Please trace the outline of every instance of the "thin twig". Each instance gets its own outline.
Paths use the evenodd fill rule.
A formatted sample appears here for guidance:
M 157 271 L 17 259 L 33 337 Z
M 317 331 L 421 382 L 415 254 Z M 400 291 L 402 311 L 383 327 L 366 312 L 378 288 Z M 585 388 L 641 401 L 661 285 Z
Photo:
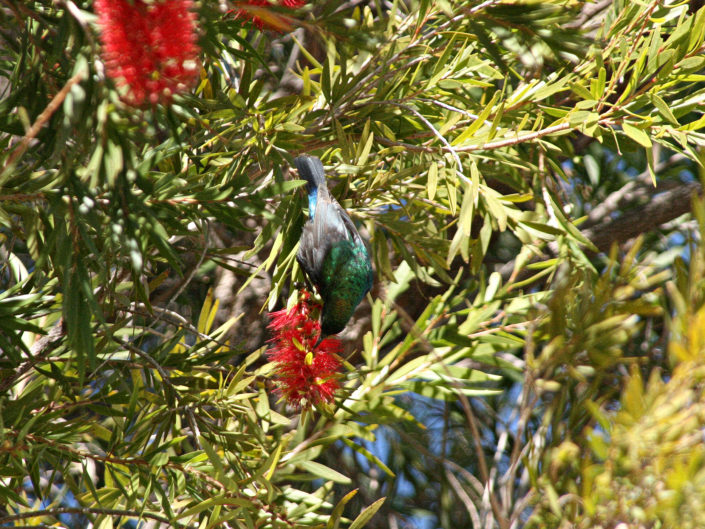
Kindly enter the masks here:
M 465 507 L 472 522 L 472 527 L 480 527 L 481 525 L 479 514 L 473 502 L 457 478 L 449 469 L 445 469 L 446 478 L 451 485 L 456 494 Z
M 147 353 L 136 347 L 127 341 L 113 338 L 124 347 L 141 357 L 154 367 L 162 378 L 165 385 L 173 395 L 175 400 L 181 405 L 181 396 L 170 380 L 170 376 L 158 362 Z M 191 407 L 183 404 L 183 409 L 186 413 L 187 419 L 193 435 L 193 442 L 197 448 L 202 449 L 200 440 L 201 434 L 197 424 Z
M 471 435 L 475 450 L 481 477 L 484 484 L 485 496 L 495 520 L 501 529 L 509 529 L 509 524 L 503 513 L 493 490 L 489 469 L 481 442 L 481 435 L 473 412 L 468 399 L 457 382 L 453 380 L 453 384 L 457 390 L 457 394 L 471 430 Z M 429 353 L 431 363 L 438 363 L 446 368 L 448 376 L 452 379 L 452 375 L 445 365 L 444 360 L 425 336 L 436 323 L 432 322 L 422 333 L 416 330 L 411 319 L 411 326 L 407 331 L 418 341 L 423 349 Z M 403 321 L 410 318 L 398 304 L 394 303 L 395 308 L 402 317 Z M 420 367 L 408 374 L 403 378 L 410 378 L 414 372 L 418 372 Z
M 61 514 L 98 515 L 125 516 L 136 518 L 149 518 L 167 524 L 172 525 L 183 526 L 182 525 L 158 514 L 143 511 L 139 511 L 120 509 L 113 509 L 90 507 L 60 507 L 58 508 L 22 512 L 0 518 L 0 524 L 6 523 L 27 518 L 46 516 L 57 516 Z
M 387 105 L 396 106 L 412 113 L 426 125 L 441 142 L 452 155 L 456 163 L 457 167 L 456 172 L 465 183 L 470 183 L 470 180 L 464 175 L 461 162 L 457 152 L 439 131 L 434 127 L 432 123 L 413 107 L 393 101 L 387 101 L 383 102 L 370 102 L 367 104 L 378 105 Z
M 583 229 L 602 222 L 614 212 L 641 186 L 647 186 L 651 189 L 652 193 L 659 193 L 660 189 L 655 189 L 651 181 L 651 171 L 645 170 L 634 179 L 609 195 L 591 210 L 586 221 L 581 226 Z M 669 158 L 655 165 L 653 169 L 655 174 L 659 174 L 668 168 L 688 159 L 684 154 L 674 154 Z
M 8 169 L 14 166 L 17 161 L 26 151 L 29 147 L 31 142 L 60 106 L 73 86 L 83 80 L 86 74 L 85 70 L 82 69 L 67 81 L 67 82 L 46 107 L 31 126 L 22 139 L 10 155 L 0 172 L 0 180 L 2 180 Z
M 50 330 L 48 334 L 37 340 L 30 348 L 30 359 L 20 366 L 17 369 L 11 376 L 4 378 L 0 384 L 0 395 L 8 389 L 14 385 L 22 376 L 28 372 L 38 363 L 44 359 L 44 355 L 51 350 L 49 346 L 56 342 L 64 335 L 63 318 L 60 318 Z
M 205 227 L 203 236 L 204 240 L 203 251 L 202 251 L 198 261 L 192 269 L 188 276 L 183 282 L 168 302 L 167 301 L 166 308 L 170 305 L 182 294 L 185 289 L 191 282 L 200 268 L 208 252 L 209 246 L 208 242 L 209 240 L 209 227 L 210 225 L 207 219 L 201 219 Z M 161 313 L 153 323 L 155 324 L 161 320 Z
M 467 14 L 474 14 L 485 8 L 489 7 L 494 4 L 499 3 L 500 0 L 485 0 L 485 1 L 467 10 L 466 11 Z

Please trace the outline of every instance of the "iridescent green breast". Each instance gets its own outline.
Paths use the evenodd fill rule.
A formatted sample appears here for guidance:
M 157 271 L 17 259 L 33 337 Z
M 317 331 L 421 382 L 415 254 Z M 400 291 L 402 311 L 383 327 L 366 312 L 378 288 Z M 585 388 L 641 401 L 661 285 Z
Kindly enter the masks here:
M 348 240 L 340 242 L 331 248 L 324 261 L 323 270 L 323 281 L 321 286 L 321 294 L 323 298 L 322 331 L 324 335 L 335 334 L 343 330 L 357 306 L 365 295 L 371 288 L 373 280 L 373 273 L 368 253 L 364 246 L 357 246 Z

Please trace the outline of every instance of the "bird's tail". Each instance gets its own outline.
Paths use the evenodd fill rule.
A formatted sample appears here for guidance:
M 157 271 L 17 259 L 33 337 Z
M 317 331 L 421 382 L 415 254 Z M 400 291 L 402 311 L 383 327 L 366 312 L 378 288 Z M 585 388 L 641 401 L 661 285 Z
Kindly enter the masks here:
M 299 156 L 294 161 L 301 177 L 307 181 L 308 192 L 310 192 L 322 185 L 325 187 L 325 183 L 326 179 L 323 166 L 319 158 L 311 156 Z

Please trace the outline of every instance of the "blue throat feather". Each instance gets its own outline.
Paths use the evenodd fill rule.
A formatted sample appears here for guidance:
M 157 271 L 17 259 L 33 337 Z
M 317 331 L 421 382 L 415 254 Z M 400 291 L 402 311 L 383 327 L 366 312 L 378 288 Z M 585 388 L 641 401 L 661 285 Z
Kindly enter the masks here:
M 308 197 L 309 217 L 312 221 L 315 216 L 315 213 L 318 193 L 316 187 L 311 187 L 308 191 Z

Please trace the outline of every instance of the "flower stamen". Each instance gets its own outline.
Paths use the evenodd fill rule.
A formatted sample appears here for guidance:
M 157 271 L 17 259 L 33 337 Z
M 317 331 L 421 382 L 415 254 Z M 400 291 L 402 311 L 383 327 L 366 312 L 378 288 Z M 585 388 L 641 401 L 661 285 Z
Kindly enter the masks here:
M 271 320 L 269 326 L 274 338 L 268 341 L 273 345 L 268 353 L 269 360 L 274 364 L 278 390 L 290 405 L 297 407 L 330 403 L 334 400 L 335 391 L 339 388 L 339 370 L 342 364 L 338 354 L 341 348 L 341 342 L 334 338 L 327 338 L 316 345 L 321 331 L 318 319 L 312 317 L 311 313 L 320 309 L 318 305 L 311 303 L 309 292 L 301 291 L 297 304 L 290 309 L 270 313 Z

